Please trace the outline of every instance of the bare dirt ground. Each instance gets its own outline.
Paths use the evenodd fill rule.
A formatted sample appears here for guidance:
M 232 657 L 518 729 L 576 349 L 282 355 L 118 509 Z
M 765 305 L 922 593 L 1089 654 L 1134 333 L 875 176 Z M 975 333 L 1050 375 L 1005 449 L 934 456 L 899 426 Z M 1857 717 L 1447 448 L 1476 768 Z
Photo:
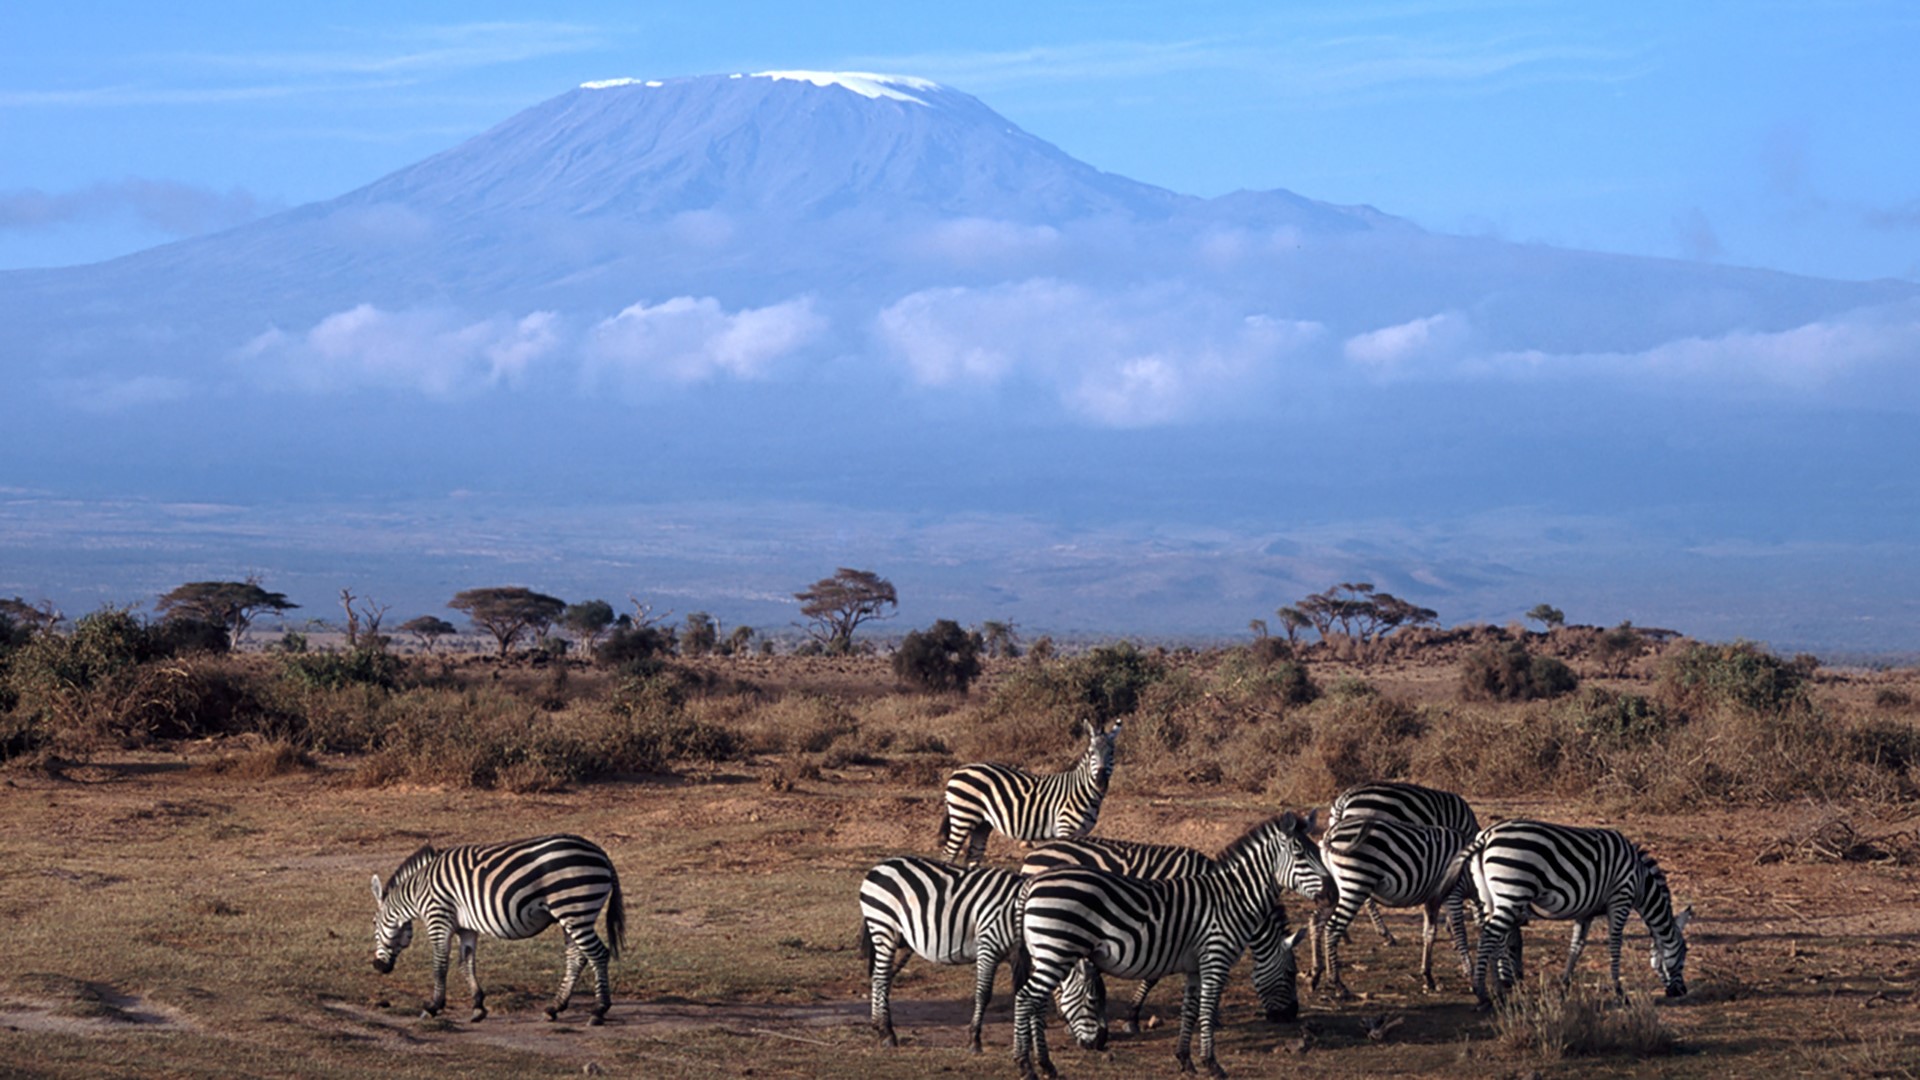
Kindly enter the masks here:
M 264 781 L 236 780 L 204 769 L 219 747 L 193 743 L 176 753 L 107 755 L 64 776 L 0 773 L 0 1072 L 10 1076 L 312 1075 L 1013 1076 L 1005 976 L 988 1021 L 986 1055 L 963 1052 L 971 973 L 913 962 L 896 985 L 900 1049 L 877 1048 L 867 1028 L 865 975 L 855 946 L 856 890 L 865 867 L 892 853 L 932 853 L 940 814 L 936 792 L 887 782 L 877 769 L 830 771 L 820 779 L 770 785 L 773 763 L 745 763 L 704 779 L 604 784 L 548 795 L 348 787 L 343 762 Z M 1687 998 L 1656 1010 L 1679 1039 L 1676 1053 L 1643 1059 L 1616 1054 L 1553 1061 L 1503 1045 L 1443 956 L 1441 993 L 1418 991 L 1418 915 L 1391 913 L 1401 945 L 1385 948 L 1363 923 L 1347 952 L 1355 1004 L 1307 998 L 1300 1023 L 1272 1026 L 1256 1016 L 1246 978 L 1237 975 L 1227 1000 L 1220 1061 L 1234 1077 L 1278 1075 L 1916 1075 L 1920 1062 L 1920 868 L 1827 859 L 1805 839 L 1836 818 L 1862 836 L 1906 843 L 1917 821 L 1902 805 L 1792 805 L 1650 816 L 1561 802 L 1475 800 L 1483 819 L 1524 815 L 1623 828 L 1662 858 L 1681 903 L 1696 906 Z M 417 844 L 489 840 L 553 831 L 575 831 L 602 842 L 621 869 L 628 902 L 628 952 L 615 966 L 615 1006 L 604 1027 L 587 1028 L 583 1008 L 551 1025 L 539 1013 L 558 976 L 559 938 L 481 943 L 479 962 L 493 1017 L 466 1025 L 463 984 L 452 974 L 448 1020 L 419 1018 L 430 975 L 423 945 L 385 979 L 371 971 L 371 873 L 387 874 Z M 1123 757 L 1099 832 L 1215 849 L 1280 807 L 1210 791 L 1132 791 Z M 1179 988 L 1167 985 L 1149 1003 L 1158 1025 L 1099 1054 L 1081 1053 L 1055 1029 L 1056 1061 L 1068 1077 L 1170 1074 Z M 1534 923 L 1528 957 L 1536 970 L 1557 969 L 1565 925 Z M 1655 994 L 1643 929 L 1633 923 L 1624 967 L 1635 993 Z M 1598 934 L 1581 967 L 1584 981 L 1605 979 L 1605 950 Z M 1019 850 L 996 836 L 988 858 L 1010 863 Z M 1399 1017 L 1386 1039 L 1369 1039 L 1367 1022 Z

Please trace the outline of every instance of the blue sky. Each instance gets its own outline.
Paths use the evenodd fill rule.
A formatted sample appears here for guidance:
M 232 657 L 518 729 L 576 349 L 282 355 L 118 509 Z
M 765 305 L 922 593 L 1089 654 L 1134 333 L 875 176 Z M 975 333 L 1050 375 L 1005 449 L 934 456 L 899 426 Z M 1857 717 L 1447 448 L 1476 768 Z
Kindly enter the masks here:
M 586 79 L 786 68 L 877 70 L 928 76 L 968 91 L 1031 131 L 1102 168 L 1197 195 L 1280 186 L 1335 203 L 1370 203 L 1436 230 L 1858 279 L 1920 276 L 1920 8 L 1898 2 L 1591 4 L 1405 1 L 1333 5 L 1248 2 L 885 4 L 550 4 L 533 20 L 521 4 L 13 3 L 0 8 L 0 268 L 87 263 L 346 191 L 435 152 Z

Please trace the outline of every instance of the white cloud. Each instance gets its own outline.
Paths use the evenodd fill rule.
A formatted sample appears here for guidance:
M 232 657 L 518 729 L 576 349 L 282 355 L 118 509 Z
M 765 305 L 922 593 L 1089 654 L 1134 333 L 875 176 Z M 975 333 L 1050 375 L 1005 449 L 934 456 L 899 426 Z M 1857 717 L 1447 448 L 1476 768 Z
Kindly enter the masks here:
M 1028 260 L 1048 254 L 1059 247 L 1060 233 L 1054 227 L 1045 225 L 1028 225 L 988 218 L 969 217 L 942 221 L 931 227 L 920 237 L 918 245 L 922 252 L 951 263 L 966 265 L 1003 261 Z
M 183 400 L 190 395 L 190 385 L 182 379 L 147 375 L 127 377 L 103 375 L 93 377 L 53 380 L 46 386 L 59 399 L 76 409 L 99 414 L 112 414 L 143 406 Z
M 1711 337 L 1690 337 L 1667 342 L 1643 351 L 1558 354 L 1530 351 L 1495 354 L 1476 366 L 1495 373 L 1557 374 L 1628 378 L 1641 382 L 1656 381 L 1696 383 L 1737 397 L 1758 391 L 1791 393 L 1810 401 L 1828 397 L 1876 407 L 1909 411 L 1920 410 L 1920 302 L 1863 309 L 1779 331 L 1736 331 Z
M 878 314 L 874 331 L 883 356 L 903 366 L 914 381 L 927 387 L 1036 385 L 1051 393 L 1072 413 L 1105 426 L 1136 427 L 1182 420 L 1251 387 L 1277 362 L 1320 338 L 1320 325 L 1237 312 L 1217 297 L 1184 288 L 1139 288 L 1112 296 L 1048 278 L 979 289 L 958 287 L 923 290 L 902 298 Z
M 1470 343 L 1472 336 L 1471 320 L 1459 312 L 1444 312 L 1352 336 L 1343 344 L 1343 352 L 1347 360 L 1376 379 L 1389 380 L 1408 375 L 1427 374 L 1437 370 L 1450 370 Z
M 418 309 L 392 312 L 364 304 L 326 317 L 305 333 L 289 334 L 276 328 L 258 336 L 241 349 L 237 358 L 267 382 L 313 392 L 330 392 L 365 387 L 416 390 L 434 397 L 455 397 L 499 384 L 519 382 L 534 365 L 556 352 L 561 342 L 559 316 L 544 310 L 518 318 L 498 317 L 469 322 L 452 311 Z
M 815 311 L 812 298 L 801 298 L 766 307 L 727 312 L 716 298 L 681 296 L 651 306 L 640 302 L 595 325 L 585 345 L 585 373 L 590 386 L 608 377 L 631 385 L 655 382 L 694 383 L 726 375 L 742 380 L 764 377 L 775 362 L 822 335 L 829 321 Z

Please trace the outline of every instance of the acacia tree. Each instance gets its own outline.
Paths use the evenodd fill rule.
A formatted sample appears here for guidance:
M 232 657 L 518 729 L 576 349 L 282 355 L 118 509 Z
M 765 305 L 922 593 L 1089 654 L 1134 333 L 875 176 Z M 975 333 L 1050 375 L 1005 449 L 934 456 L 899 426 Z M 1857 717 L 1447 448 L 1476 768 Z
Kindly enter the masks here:
M 499 658 L 505 658 L 516 641 L 530 630 L 539 638 L 566 609 L 566 601 L 521 587 L 490 587 L 461 591 L 449 602 L 448 607 L 465 613 L 475 626 L 494 636 L 499 645 Z
M 1376 589 L 1370 582 L 1340 584 L 1302 599 L 1295 606 L 1279 608 L 1279 614 L 1288 626 L 1291 640 L 1296 616 L 1312 627 L 1324 641 L 1336 633 L 1362 644 L 1376 641 L 1402 625 L 1422 625 L 1437 620 L 1437 613 Z
M 990 658 L 1016 659 L 1021 655 L 1015 624 L 1011 620 L 1003 621 L 989 620 L 982 623 L 981 634 L 986 654 Z
M 37 605 L 30 604 L 18 596 L 10 598 L 0 598 L 0 615 L 28 632 L 48 633 L 64 618 L 51 601 L 43 600 Z
M 1565 622 L 1565 615 L 1563 611 L 1547 603 L 1540 603 L 1526 613 L 1525 617 L 1530 620 L 1538 622 L 1549 629 L 1562 626 Z
M 183 584 L 157 599 L 155 607 L 166 619 L 200 622 L 223 628 L 228 636 L 230 648 L 237 648 L 241 637 L 257 613 L 264 610 L 283 611 L 299 607 L 281 593 L 265 591 L 254 577 L 242 582 L 199 582 Z
M 401 631 L 415 635 L 424 650 L 429 653 L 433 652 L 439 638 L 455 633 L 457 628 L 449 622 L 436 616 L 422 615 L 403 623 L 397 628 Z
M 580 652 L 591 655 L 597 640 L 615 621 L 614 613 L 610 603 L 604 600 L 590 600 L 567 607 L 560 621 L 564 628 L 576 634 L 580 640 Z
M 871 571 L 840 567 L 832 577 L 822 579 L 794 595 L 801 603 L 800 613 L 813 623 L 805 629 L 828 653 L 842 655 L 853 651 L 853 633 L 862 622 L 889 617 L 882 609 L 897 608 L 897 593 L 892 583 Z

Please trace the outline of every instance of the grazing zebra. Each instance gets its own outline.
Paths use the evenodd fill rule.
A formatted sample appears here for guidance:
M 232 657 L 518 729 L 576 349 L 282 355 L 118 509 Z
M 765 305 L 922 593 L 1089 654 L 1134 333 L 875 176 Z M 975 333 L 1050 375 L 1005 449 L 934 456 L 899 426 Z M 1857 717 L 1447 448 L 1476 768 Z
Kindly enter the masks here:
M 1104 733 L 1091 722 L 1086 722 L 1087 748 L 1074 768 L 1058 774 L 1036 775 L 1014 767 L 989 763 L 973 763 L 955 770 L 946 781 L 943 847 L 945 860 L 957 863 L 964 848 L 968 865 L 978 863 L 983 856 L 988 835 L 995 829 L 1016 840 L 1033 841 L 1084 837 L 1093 829 L 1114 765 L 1114 742 L 1121 729 L 1121 721 Z
M 1269 919 L 1283 885 L 1300 880 L 1316 894 L 1326 886 L 1327 872 L 1302 820 L 1290 813 L 1259 823 L 1223 851 L 1212 874 L 1150 881 L 1087 867 L 1062 867 L 1029 878 L 1024 886 L 1023 939 L 1032 961 L 1028 979 L 1015 995 L 1016 1062 L 1025 1080 L 1035 1078 L 1035 1066 L 1054 1076 L 1041 1022 L 1046 996 L 1084 960 L 1106 974 L 1135 979 L 1161 978 L 1179 971 L 1187 976 L 1176 1057 L 1184 1071 L 1192 1069 L 1191 1042 L 1196 1024 L 1200 1032 L 1202 1059 L 1213 1077 L 1225 1076 L 1215 1060 L 1213 1035 L 1218 1022 L 1220 995 L 1229 971 L 1249 941 Z M 1296 932 L 1286 944 L 1297 944 L 1302 932 Z
M 974 1006 L 969 1029 L 969 1050 L 981 1051 L 981 1030 L 999 964 L 1012 958 L 1015 987 L 1025 979 L 1026 955 L 1019 936 L 1019 874 L 985 867 L 965 869 L 928 859 L 904 856 L 886 860 L 870 869 L 858 893 L 864 922 L 861 945 L 871 981 L 871 1022 L 888 1045 L 898 1045 L 891 1018 L 890 999 L 892 981 L 911 953 L 940 964 L 975 964 Z M 1061 998 L 1073 1036 L 1085 1047 L 1095 1049 L 1105 1046 L 1105 1030 L 1093 999 L 1083 994 Z
M 1334 879 L 1338 901 L 1320 928 L 1324 956 L 1335 992 L 1344 1000 L 1353 996 L 1342 980 L 1338 948 L 1340 940 L 1364 904 L 1375 901 L 1390 907 L 1421 906 L 1424 912 L 1421 975 L 1426 990 L 1433 991 L 1432 958 L 1437 916 L 1443 907 L 1463 971 L 1470 971 L 1470 957 L 1462 908 L 1465 878 L 1455 860 L 1472 836 L 1447 828 L 1386 819 L 1349 817 L 1322 835 L 1322 855 Z M 1317 955 L 1313 982 L 1317 986 L 1321 972 Z
M 1364 818 L 1386 819 L 1451 829 L 1461 832 L 1463 844 L 1478 833 L 1480 828 L 1476 815 L 1465 799 L 1454 793 L 1404 782 L 1383 781 L 1359 784 L 1348 789 L 1336 798 L 1329 811 L 1327 826 L 1330 831 L 1343 821 Z M 1377 904 L 1370 899 L 1364 906 L 1371 923 L 1387 945 L 1394 945 L 1396 940 L 1382 918 Z M 1316 984 L 1324 963 L 1320 943 L 1316 938 L 1314 962 Z
M 407 858 L 384 884 L 376 873 L 371 882 L 377 905 L 374 969 L 389 974 L 399 953 L 412 943 L 414 918 L 424 919 L 434 962 L 434 991 L 424 1015 L 437 1015 L 445 1005 L 450 939 L 459 938 L 462 969 L 472 991 L 472 1023 L 488 1015 L 474 965 L 478 934 L 509 940 L 528 938 L 559 921 L 566 937 L 566 970 L 553 1003 L 545 1011 L 550 1021 L 566 1008 L 582 966 L 591 965 L 596 981 L 597 1005 L 588 1023 L 600 1026 L 611 1004 L 608 958 L 618 958 L 624 938 L 624 906 L 618 875 L 604 849 L 576 835 L 555 835 L 490 845 L 465 845 L 437 851 L 428 844 Z M 607 936 L 604 942 L 594 928 L 603 906 L 607 913 Z
M 1020 875 L 1030 876 L 1063 866 L 1087 866 L 1136 878 L 1164 879 L 1210 873 L 1219 868 L 1215 860 L 1196 850 L 1181 846 L 1093 838 L 1048 843 L 1029 853 L 1020 868 Z M 1268 917 L 1247 944 L 1254 961 L 1253 981 L 1269 1021 L 1289 1022 L 1298 1016 L 1297 971 L 1285 906 L 1277 901 Z M 1142 980 L 1132 998 L 1124 1030 L 1137 1033 L 1144 1002 L 1158 979 Z M 1293 869 L 1303 879 L 1286 887 L 1302 892 L 1309 882 L 1321 884 L 1303 861 Z M 1072 981 L 1062 986 L 1065 997 Z M 1311 832 L 1311 817 L 1306 824 Z
M 1620 974 L 1621 939 L 1630 913 L 1639 912 L 1652 937 L 1652 964 L 1670 998 L 1685 995 L 1684 969 L 1687 951 L 1684 930 L 1692 916 L 1692 908 L 1675 915 L 1666 875 L 1653 859 L 1618 831 L 1557 825 L 1525 820 L 1509 820 L 1483 830 L 1459 856 L 1460 870 L 1471 873 L 1483 907 L 1482 926 L 1473 972 L 1474 992 L 1482 1009 L 1492 1006 L 1486 987 L 1487 968 L 1491 959 L 1509 955 L 1510 945 L 1517 966 L 1519 928 L 1532 916 L 1574 922 L 1564 980 L 1571 981 L 1592 919 L 1606 914 L 1611 977 L 1616 994 L 1624 994 Z

